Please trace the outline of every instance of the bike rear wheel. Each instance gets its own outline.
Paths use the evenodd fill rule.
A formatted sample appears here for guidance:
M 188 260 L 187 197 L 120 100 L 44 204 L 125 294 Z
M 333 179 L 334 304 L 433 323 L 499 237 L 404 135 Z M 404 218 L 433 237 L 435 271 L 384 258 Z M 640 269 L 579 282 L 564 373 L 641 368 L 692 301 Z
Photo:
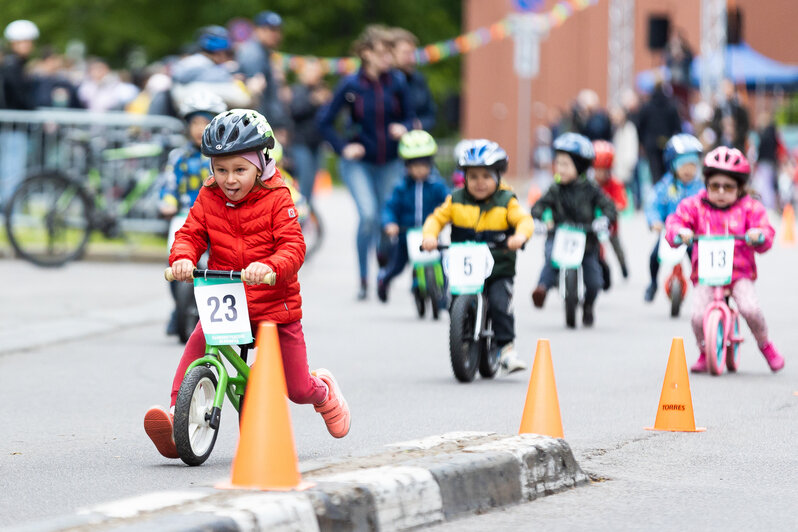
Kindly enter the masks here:
M 671 301 L 671 311 L 670 313 L 671 317 L 678 317 L 680 313 L 680 308 L 682 303 L 683 289 L 682 281 L 679 279 L 673 279 L 670 284 L 669 293 Z
M 456 378 L 461 382 L 471 382 L 475 377 L 480 357 L 480 342 L 474 341 L 473 337 L 477 319 L 477 296 L 466 295 L 456 297 L 452 304 L 450 315 L 450 329 L 449 333 L 450 357 L 452 368 Z
M 479 374 L 484 378 L 493 378 L 498 372 L 500 365 L 500 355 L 499 350 L 494 348 L 493 342 L 489 341 L 489 338 L 484 338 L 479 342 L 480 346 Z M 486 327 L 487 331 L 491 329 L 490 324 L 490 319 Z
M 213 449 L 218 433 L 218 426 L 214 428 L 210 426 L 213 410 L 213 405 L 217 384 L 216 376 L 210 369 L 204 366 L 199 366 L 192 369 L 184 378 L 178 393 L 174 417 L 174 437 L 178 453 L 182 461 L 188 465 L 193 466 L 199 465 L 205 462 Z
M 729 372 L 736 372 L 739 366 L 740 356 L 740 342 L 735 340 L 740 338 L 740 320 L 739 315 L 735 314 L 732 321 L 731 341 L 727 347 L 726 358 L 726 366 Z
M 705 338 L 705 351 L 709 368 L 711 374 L 716 375 L 722 374 L 725 368 L 726 358 L 726 351 L 723 313 L 720 310 L 716 309 L 711 311 L 705 322 L 704 328 Z
M 565 298 L 566 324 L 568 328 L 574 328 L 576 323 L 576 311 L 578 304 L 578 271 L 575 269 L 567 269 L 564 274 L 565 276 Z
M 6 228 L 9 240 L 16 253 L 22 258 L 40 266 L 49 267 L 60 266 L 70 261 L 78 259 L 83 255 L 92 228 L 91 219 L 91 201 L 82 186 L 56 171 L 33 176 L 23 181 L 13 194 L 6 208 Z

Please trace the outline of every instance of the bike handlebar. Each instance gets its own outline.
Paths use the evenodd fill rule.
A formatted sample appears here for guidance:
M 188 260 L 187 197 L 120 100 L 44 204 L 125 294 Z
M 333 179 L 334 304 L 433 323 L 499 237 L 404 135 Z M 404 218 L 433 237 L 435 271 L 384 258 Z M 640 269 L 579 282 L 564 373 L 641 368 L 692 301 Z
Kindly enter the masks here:
M 501 242 L 474 242 L 481 244 L 486 244 L 489 249 L 507 249 L 506 241 Z M 435 247 L 439 251 L 443 251 L 449 249 L 450 245 L 448 244 L 439 244 Z M 419 246 L 419 251 L 426 251 L 423 246 Z M 522 251 L 526 246 L 526 241 L 521 247 Z
M 247 282 L 245 271 L 198 269 L 192 270 L 192 279 L 197 278 L 236 279 L 240 279 L 244 282 Z M 276 283 L 276 272 L 270 272 L 264 276 L 258 284 L 266 284 L 272 286 Z M 171 266 L 164 271 L 164 276 L 166 280 L 171 282 L 176 280 L 173 274 Z
M 719 237 L 717 236 L 724 236 L 732 238 L 735 240 L 742 240 L 751 245 L 762 245 L 765 241 L 765 236 L 761 235 L 756 241 L 751 241 L 746 234 L 711 235 L 695 235 L 686 241 L 683 240 L 681 236 L 677 234 L 674 238 L 674 243 L 678 245 L 685 244 L 689 244 L 696 240 Z

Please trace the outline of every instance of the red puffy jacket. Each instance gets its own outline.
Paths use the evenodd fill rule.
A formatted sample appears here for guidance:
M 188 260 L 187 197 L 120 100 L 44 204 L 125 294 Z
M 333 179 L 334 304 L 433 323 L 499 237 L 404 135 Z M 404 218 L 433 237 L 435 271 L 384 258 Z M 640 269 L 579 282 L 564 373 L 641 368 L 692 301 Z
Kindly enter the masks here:
M 255 261 L 269 265 L 276 274 L 276 286 L 260 285 L 246 286 L 249 314 L 252 321 L 268 320 L 277 323 L 290 323 L 302 318 L 300 289 L 297 273 L 304 261 L 306 247 L 297 216 L 297 212 L 289 191 L 278 171 L 266 183 L 266 189 L 257 185 L 238 203 L 230 202 L 211 176 L 201 189 L 184 225 L 176 234 L 169 259 L 170 264 L 179 259 L 188 259 L 195 263 L 210 245 L 209 269 L 230 270 L 242 270 Z

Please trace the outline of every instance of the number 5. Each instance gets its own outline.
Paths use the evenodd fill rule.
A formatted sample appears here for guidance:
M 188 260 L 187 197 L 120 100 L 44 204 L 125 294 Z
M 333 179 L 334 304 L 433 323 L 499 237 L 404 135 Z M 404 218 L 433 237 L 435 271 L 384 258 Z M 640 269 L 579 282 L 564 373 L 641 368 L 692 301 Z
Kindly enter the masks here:
M 473 270 L 473 266 L 471 262 L 471 258 L 470 256 L 466 256 L 465 258 L 464 256 L 464 264 L 463 269 L 464 273 L 466 276 L 470 276 L 472 274 Z

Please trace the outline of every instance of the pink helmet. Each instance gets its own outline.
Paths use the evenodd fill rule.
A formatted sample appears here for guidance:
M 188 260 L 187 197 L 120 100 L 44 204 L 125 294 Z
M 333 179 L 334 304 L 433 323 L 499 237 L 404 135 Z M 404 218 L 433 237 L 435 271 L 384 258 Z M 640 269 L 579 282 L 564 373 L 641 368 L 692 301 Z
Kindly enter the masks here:
M 705 179 L 714 174 L 720 173 L 728 176 L 734 179 L 742 186 L 748 181 L 750 170 L 750 166 L 749 162 L 743 153 L 739 150 L 735 148 L 729 148 L 725 146 L 719 146 L 708 153 L 704 159 L 703 172 Z

